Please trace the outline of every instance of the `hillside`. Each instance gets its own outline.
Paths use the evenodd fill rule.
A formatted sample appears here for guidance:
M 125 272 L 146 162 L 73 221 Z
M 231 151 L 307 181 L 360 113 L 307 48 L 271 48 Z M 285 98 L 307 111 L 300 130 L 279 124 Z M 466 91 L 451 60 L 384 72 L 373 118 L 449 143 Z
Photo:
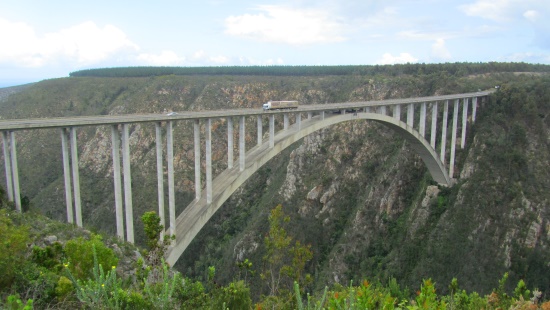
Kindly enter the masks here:
M 412 97 L 475 91 L 501 85 L 500 89 L 480 111 L 476 124 L 469 129 L 467 148 L 458 152 L 459 181 L 453 188 L 438 188 L 431 179 L 422 162 L 395 133 L 381 125 L 356 121 L 343 124 L 313 134 L 276 157 L 251 178 L 220 210 L 199 235 L 175 267 L 188 276 L 204 276 L 209 265 L 217 266 L 217 282 L 228 283 L 240 274 L 236 262 L 246 258 L 252 261 L 259 275 L 265 250 L 263 243 L 269 211 L 280 203 L 291 220 L 284 225 L 291 236 L 310 246 L 315 256 L 305 268 L 314 278 L 308 289 L 317 290 L 336 281 L 343 285 L 366 278 L 387 282 L 392 276 L 403 286 L 416 287 L 420 280 L 431 277 L 444 292 L 452 278 L 457 277 L 464 288 L 488 294 L 505 272 L 509 272 L 512 285 L 521 279 L 550 295 L 549 243 L 550 159 L 549 141 L 550 79 L 547 75 L 516 74 L 509 72 L 463 75 L 440 71 L 426 74 L 291 76 L 235 76 L 75 77 L 39 82 L 0 101 L 0 115 L 4 118 L 22 118 L 104 114 L 159 113 L 170 111 L 255 107 L 271 99 L 295 99 L 304 104 Z M 31 208 L 55 219 L 65 219 L 59 132 L 45 129 L 37 133 L 17 132 L 17 140 L 22 193 L 31 199 Z M 111 233 L 115 232 L 110 153 L 110 129 L 105 127 L 78 129 L 81 182 L 84 224 L 94 229 Z M 131 152 L 135 218 L 156 207 L 154 126 L 136 125 L 131 129 Z M 176 203 L 180 211 L 193 198 L 193 160 L 191 123 L 177 123 L 175 135 Z M 225 120 L 214 120 L 214 174 L 225 168 Z M 259 276 L 250 279 L 253 294 L 267 293 Z M 143 240 L 141 225 L 136 219 L 136 239 Z M 247 136 L 248 145 L 253 146 L 254 132 Z M 251 118 L 248 129 L 256 125 Z

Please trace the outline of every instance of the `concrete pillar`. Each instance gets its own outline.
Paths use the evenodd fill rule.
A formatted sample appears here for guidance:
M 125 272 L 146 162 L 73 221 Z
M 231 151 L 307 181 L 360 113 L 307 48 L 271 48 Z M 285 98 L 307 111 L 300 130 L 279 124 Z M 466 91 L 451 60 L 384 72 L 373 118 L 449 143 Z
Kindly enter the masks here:
M 394 105 L 393 108 L 393 117 L 399 121 L 400 121 L 401 113 L 401 105 Z
M 174 167 L 173 144 L 173 121 L 168 121 L 166 125 L 167 153 L 168 190 L 169 208 L 169 235 L 175 235 L 176 222 L 175 209 L 175 196 Z
M 472 100 L 472 122 L 475 122 L 476 120 L 477 103 L 478 99 L 477 97 L 473 97 Z
M 155 122 L 156 142 L 156 153 L 157 177 L 157 184 L 158 206 L 158 213 L 160 220 L 161 226 L 166 227 L 165 217 L 164 198 L 164 185 L 163 152 L 162 127 L 161 122 Z M 162 238 L 163 233 L 161 233 Z
M 442 163 L 445 163 L 446 151 L 446 146 L 447 128 L 448 112 L 449 104 L 449 100 L 446 100 L 444 104 L 444 109 L 442 123 L 442 131 L 441 142 L 440 159 Z
M 241 115 L 239 122 L 239 169 L 240 171 L 244 171 L 245 165 L 245 154 L 246 150 L 245 147 L 245 117 Z
M 82 227 L 81 201 L 79 179 L 79 167 L 78 162 L 77 141 L 76 128 L 71 126 L 70 131 L 70 137 L 71 141 L 70 145 L 71 151 L 71 159 L 72 175 L 74 195 L 75 215 L 76 219 L 76 223 L 78 227 Z
M 459 99 L 456 99 L 454 104 L 453 119 L 452 127 L 451 146 L 451 150 L 449 166 L 449 178 L 453 178 L 454 169 L 455 153 L 456 145 L 456 141 L 457 127 L 458 117 L 459 103 L 460 103 Z
M 340 111 L 341 115 L 345 115 L 346 114 L 346 110 L 345 109 L 341 109 Z
M 320 120 L 324 120 L 325 118 L 325 111 L 321 111 L 320 114 Z
M 13 183 L 11 165 L 11 159 L 10 152 L 9 139 L 8 132 L 4 131 L 2 132 L 3 144 L 3 151 L 5 166 L 6 182 L 6 186 L 8 193 L 8 197 L 9 201 L 14 201 L 13 187 Z M 72 197 L 70 201 L 72 202 Z
M 112 148 L 113 170 L 114 189 L 115 207 L 117 234 L 120 239 L 124 241 L 124 234 L 122 196 L 121 174 L 120 161 L 120 137 L 118 129 L 118 125 L 111 125 L 112 143 Z
M 195 180 L 195 200 L 199 200 L 202 194 L 201 174 L 201 170 L 200 139 L 200 123 L 199 119 L 195 119 L 193 124 L 194 128 L 194 158 Z M 232 145 L 231 148 L 231 162 L 228 158 L 228 163 L 231 163 L 232 167 Z M 232 132 L 231 134 L 231 143 L 232 141 Z
M 210 204 L 212 201 L 212 144 L 211 123 L 211 119 L 207 119 L 206 122 L 205 134 L 206 134 L 205 140 L 206 150 L 205 156 L 206 164 L 206 194 L 207 204 Z
M 407 116 L 407 125 L 411 127 L 411 129 L 414 125 L 414 105 L 415 104 L 411 103 L 409 105 L 408 103 Z
M 284 113 L 283 115 L 284 119 L 284 130 L 287 130 L 289 127 L 289 117 L 288 113 Z
M 424 103 L 421 103 L 420 116 L 419 128 L 419 132 L 422 137 L 425 137 L 425 132 L 426 114 L 426 102 L 422 102 Z
M 380 114 L 384 115 L 388 115 L 387 114 L 386 106 L 381 106 L 380 109 Z
M 371 107 L 364 107 L 364 112 L 367 113 L 371 113 Z
M 301 113 L 297 113 L 296 116 L 296 122 L 298 132 L 300 129 L 301 131 Z
M 13 131 L 10 131 L 10 138 L 11 166 L 13 185 L 14 197 L 14 201 L 16 206 L 16 210 L 21 212 L 21 200 L 19 183 L 18 168 L 17 158 L 16 145 L 15 135 Z
M 463 105 L 462 125 L 461 144 L 461 149 L 465 149 L 464 148 L 466 140 L 467 119 L 468 117 L 468 107 L 469 103 L 468 102 L 468 98 L 464 98 Z
M 71 181 L 71 173 L 69 159 L 68 139 L 67 137 L 68 133 L 66 128 L 62 128 L 60 131 L 61 135 L 62 149 L 62 157 L 64 176 L 65 197 L 66 201 L 67 221 L 69 223 L 74 223 L 73 204 L 72 192 Z
M 261 115 L 257 115 L 257 144 L 259 147 L 262 143 L 263 133 L 263 128 L 262 117 Z
M 274 114 L 270 114 L 269 117 L 269 147 L 272 148 L 274 147 L 274 137 L 275 133 L 274 118 Z
M 231 117 L 228 117 L 227 120 L 228 141 L 228 169 L 229 169 L 233 168 L 233 164 L 234 160 L 233 155 L 234 144 L 233 127 L 233 121 Z
M 313 113 L 312 112 L 308 112 L 307 115 L 308 120 L 312 119 L 313 115 Z
M 128 242 L 134 243 L 133 216 L 132 196 L 131 179 L 130 159 L 129 140 L 129 124 L 123 124 L 122 129 L 122 152 L 123 173 L 124 195 L 125 206 L 126 224 L 126 234 Z
M 437 109 L 438 105 L 437 101 L 432 103 L 432 114 L 431 129 L 431 133 L 430 138 L 431 142 L 430 144 L 435 151 L 436 145 L 436 138 L 437 118 Z

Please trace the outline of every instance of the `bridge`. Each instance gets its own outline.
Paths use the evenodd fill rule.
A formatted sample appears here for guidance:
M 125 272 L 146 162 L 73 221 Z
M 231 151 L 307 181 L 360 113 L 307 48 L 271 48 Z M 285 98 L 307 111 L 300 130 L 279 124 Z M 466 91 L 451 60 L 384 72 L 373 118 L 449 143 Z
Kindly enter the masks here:
M 176 262 L 199 231 L 228 198 L 255 172 L 272 158 L 289 146 L 315 131 L 343 122 L 358 120 L 370 120 L 386 125 L 404 138 L 422 159 L 431 175 L 437 183 L 447 186 L 453 185 L 458 128 L 461 130 L 460 147 L 465 147 L 468 124 L 475 122 L 478 102 L 482 104 L 491 91 L 482 91 L 472 93 L 388 100 L 305 105 L 293 110 L 277 110 L 247 109 L 189 112 L 176 112 L 165 114 L 112 115 L 60 118 L 0 120 L 8 198 L 14 202 L 17 210 L 21 210 L 16 141 L 15 132 L 23 130 L 37 130 L 49 128 L 59 128 L 61 141 L 67 221 L 82 227 L 77 139 L 77 128 L 84 126 L 111 126 L 114 191 L 114 204 L 117 234 L 120 239 L 134 242 L 129 126 L 139 123 L 153 123 L 156 131 L 156 153 L 159 215 L 162 223 L 166 225 L 164 173 L 166 167 L 167 174 L 168 206 L 168 222 L 166 233 L 177 237 L 167 252 L 166 260 L 171 266 Z M 173 129 L 175 122 L 193 122 L 194 140 L 195 199 L 176 217 L 174 178 Z M 214 178 L 212 174 L 212 119 L 225 118 L 227 122 L 227 168 Z M 256 118 L 257 143 L 246 152 L 245 137 L 245 118 Z M 201 181 L 201 121 L 205 127 L 204 137 L 205 146 L 205 181 Z M 238 119 L 238 158 L 234 161 L 234 119 Z M 283 118 L 282 130 L 275 131 L 275 117 Z M 267 137 L 264 142 L 263 123 L 266 119 L 269 123 Z M 447 158 L 447 145 L 450 137 L 450 150 Z M 451 115 L 452 121 L 449 137 L 449 119 Z M 437 135 L 439 123 L 441 127 L 439 139 Z M 167 159 L 162 157 L 165 148 Z

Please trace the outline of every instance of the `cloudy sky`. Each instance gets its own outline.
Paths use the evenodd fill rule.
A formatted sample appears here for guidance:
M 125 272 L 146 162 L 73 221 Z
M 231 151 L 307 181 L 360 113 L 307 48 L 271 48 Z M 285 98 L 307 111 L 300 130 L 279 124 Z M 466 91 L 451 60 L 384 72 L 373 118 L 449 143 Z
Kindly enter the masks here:
M 0 0 L 0 87 L 66 76 L 73 71 L 89 68 L 127 66 L 220 66 L 243 65 L 328 65 L 463 62 L 514 61 L 550 64 L 550 0 L 544 0 L 267 0 L 248 1 L 244 0 L 161 0 L 149 1 L 105 0 L 83 1 Z

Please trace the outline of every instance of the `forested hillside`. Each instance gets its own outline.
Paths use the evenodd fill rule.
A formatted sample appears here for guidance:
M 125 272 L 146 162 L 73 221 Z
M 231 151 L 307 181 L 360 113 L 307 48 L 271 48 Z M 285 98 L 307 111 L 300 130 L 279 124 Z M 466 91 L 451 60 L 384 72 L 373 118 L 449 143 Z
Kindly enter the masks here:
M 274 286 L 268 284 L 270 261 L 266 258 L 272 249 L 265 237 L 270 235 L 269 215 L 278 204 L 285 216 L 280 225 L 292 239 L 291 245 L 298 243 L 312 252 L 311 258 L 304 261 L 300 287 L 307 292 L 321 292 L 326 285 L 360 283 L 363 279 L 417 290 L 423 279 L 431 278 L 441 293 L 447 294 L 453 278 L 458 278 L 461 288 L 488 295 L 507 271 L 509 292 L 522 278 L 531 290 L 538 288 L 547 300 L 550 293 L 550 118 L 550 79 L 547 66 L 524 66 L 521 71 L 509 64 L 501 64 L 497 73 L 491 69 L 496 64 L 475 64 L 477 72 L 470 72 L 468 64 L 449 64 L 449 70 L 443 65 L 423 65 L 409 73 L 396 67 L 386 69 L 390 73 L 377 71 L 339 75 L 216 74 L 110 77 L 74 76 L 40 82 L 0 101 L 1 119 L 104 114 L 156 113 L 172 111 L 259 107 L 266 101 L 292 99 L 305 104 L 402 98 L 468 92 L 501 86 L 478 112 L 478 120 L 469 127 L 466 148 L 457 152 L 458 179 L 454 187 L 446 188 L 435 185 L 420 159 L 398 135 L 382 125 L 361 121 L 352 121 L 314 133 L 286 150 L 267 164 L 230 198 L 200 233 L 175 266 L 185 276 L 207 280 L 210 265 L 216 268 L 215 282 L 224 285 L 246 277 L 253 299 L 269 295 Z M 30 208 L 58 220 L 65 220 L 60 138 L 56 130 L 45 130 L 38 132 L 16 132 L 22 194 L 30 199 Z M 115 234 L 110 127 L 86 127 L 78 129 L 79 152 L 84 224 L 91 230 Z M 130 132 L 136 239 L 145 242 L 146 238 L 139 218 L 144 212 L 156 209 L 156 167 L 153 125 L 134 125 Z M 180 121 L 175 130 L 176 205 L 179 211 L 185 208 L 194 195 L 192 124 Z M 225 119 L 213 121 L 215 174 L 226 168 Z M 292 291 L 292 276 L 284 276 L 279 288 Z M 254 146 L 256 131 L 247 132 L 247 147 Z M 255 119 L 249 119 L 246 128 L 255 128 Z M 289 253 L 281 264 L 293 264 Z

